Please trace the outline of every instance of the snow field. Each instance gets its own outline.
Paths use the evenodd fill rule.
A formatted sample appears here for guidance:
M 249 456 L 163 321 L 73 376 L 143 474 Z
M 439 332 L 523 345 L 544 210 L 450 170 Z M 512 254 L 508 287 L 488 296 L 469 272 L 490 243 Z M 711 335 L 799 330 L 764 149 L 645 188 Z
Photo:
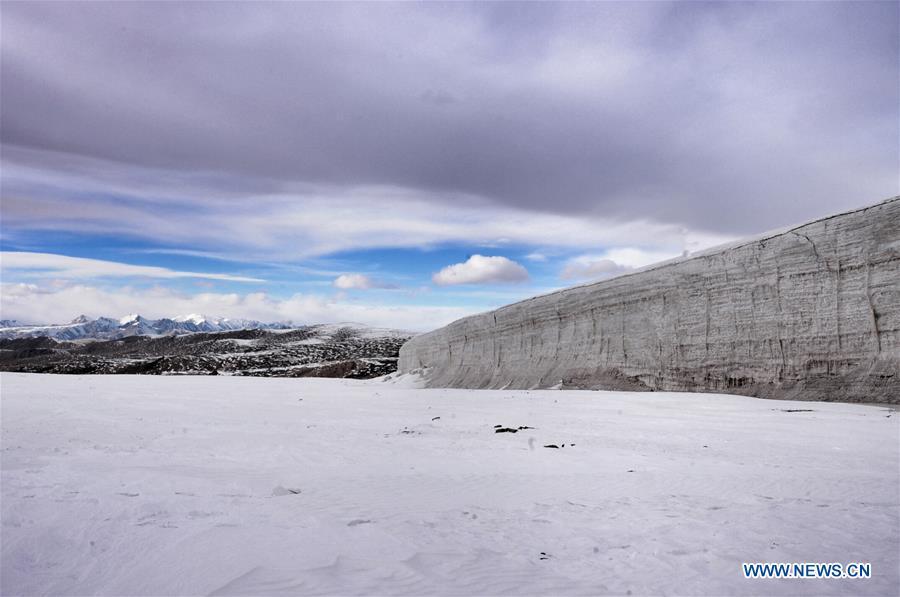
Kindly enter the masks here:
M 584 594 L 895 595 L 900 584 L 900 412 L 877 406 L 777 401 L 709 394 L 419 389 L 409 380 L 371 380 L 1 374 L 0 378 L 2 430 L 2 594 L 156 595 L 231 594 Z M 870 580 L 745 580 L 739 565 L 743 562 L 872 562 Z M 512 433 L 494 433 L 496 427 L 535 427 Z

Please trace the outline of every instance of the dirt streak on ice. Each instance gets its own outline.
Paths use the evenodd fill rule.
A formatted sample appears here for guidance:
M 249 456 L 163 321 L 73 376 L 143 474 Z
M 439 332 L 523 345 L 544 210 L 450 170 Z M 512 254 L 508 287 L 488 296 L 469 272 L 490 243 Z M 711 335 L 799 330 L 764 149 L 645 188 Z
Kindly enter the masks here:
M 895 594 L 900 581 L 899 412 L 872 406 L 764 401 L 745 397 L 701 394 L 423 390 L 412 384 L 349 380 L 122 376 L 51 376 L 2 374 L 2 594 L 9 594 L 608 594 Z M 744 580 L 740 562 L 872 562 L 872 580 Z M 495 434 L 495 426 L 535 428 Z

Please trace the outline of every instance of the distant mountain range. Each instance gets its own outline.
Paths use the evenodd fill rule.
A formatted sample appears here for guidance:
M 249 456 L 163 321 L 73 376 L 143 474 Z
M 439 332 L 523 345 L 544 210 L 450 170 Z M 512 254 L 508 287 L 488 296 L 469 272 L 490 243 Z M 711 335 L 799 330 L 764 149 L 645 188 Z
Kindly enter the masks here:
M 137 314 L 133 314 L 119 319 L 104 317 L 92 319 L 82 315 L 65 324 L 37 325 L 26 325 L 13 320 L 0 320 L 0 339 L 47 337 L 62 341 L 116 339 L 134 336 L 150 336 L 181 335 L 202 332 L 218 332 L 251 329 L 274 330 L 284 330 L 298 328 L 289 322 L 266 323 L 254 320 L 244 319 L 215 318 L 194 314 L 171 318 L 149 319 Z

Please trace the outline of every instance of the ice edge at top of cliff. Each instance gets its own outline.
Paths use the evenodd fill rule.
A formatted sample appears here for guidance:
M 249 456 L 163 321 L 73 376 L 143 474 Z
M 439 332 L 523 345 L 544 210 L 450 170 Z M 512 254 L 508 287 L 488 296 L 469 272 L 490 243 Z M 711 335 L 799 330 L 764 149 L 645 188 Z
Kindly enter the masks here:
M 448 324 L 418 335 L 423 336 L 437 330 L 445 328 L 458 323 L 483 316 L 488 313 L 500 311 L 541 298 L 607 283 L 611 281 L 675 265 L 695 259 L 714 256 L 729 250 L 737 249 L 748 245 L 761 242 L 825 221 L 839 217 L 882 207 L 893 202 L 900 201 L 900 194 L 887 198 L 876 203 L 823 216 L 800 224 L 795 224 L 771 230 L 704 249 L 688 255 L 676 257 L 602 279 L 575 285 L 540 294 L 495 308 L 463 317 Z

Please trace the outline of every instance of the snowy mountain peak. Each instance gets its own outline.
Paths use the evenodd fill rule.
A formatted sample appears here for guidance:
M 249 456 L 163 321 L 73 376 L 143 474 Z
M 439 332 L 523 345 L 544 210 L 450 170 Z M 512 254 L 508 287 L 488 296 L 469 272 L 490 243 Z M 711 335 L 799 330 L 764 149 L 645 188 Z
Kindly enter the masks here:
M 211 333 L 251 329 L 270 330 L 285 330 L 298 328 L 290 322 L 265 323 L 256 320 L 213 317 L 200 314 L 190 314 L 173 318 L 148 319 L 138 314 L 131 314 L 118 319 L 103 317 L 92 319 L 82 315 L 65 324 L 24 326 L 12 320 L 0 321 L 0 339 L 36 337 L 44 336 L 63 341 L 98 339 L 118 339 L 131 336 L 147 336 L 182 335 L 202 332 Z M 302 326 L 319 335 L 332 336 L 349 327 L 355 336 L 362 338 L 393 337 L 407 337 L 413 334 L 401 331 L 373 328 L 359 323 L 341 323 Z
M 148 319 L 138 314 L 134 313 L 117 319 L 102 317 L 92 320 L 82 314 L 67 324 L 23 326 L 12 320 L 0 321 L 0 338 L 15 338 L 44 336 L 66 341 L 90 339 L 114 339 L 137 335 L 144 336 L 179 335 L 201 332 L 211 333 L 247 329 L 289 329 L 293 327 L 290 323 L 265 323 L 253 320 L 214 318 L 198 314 L 192 314 L 175 318 Z
M 188 322 L 199 325 L 211 320 L 207 316 L 200 314 L 187 314 L 189 315 L 178 316 L 171 319 L 176 322 Z

